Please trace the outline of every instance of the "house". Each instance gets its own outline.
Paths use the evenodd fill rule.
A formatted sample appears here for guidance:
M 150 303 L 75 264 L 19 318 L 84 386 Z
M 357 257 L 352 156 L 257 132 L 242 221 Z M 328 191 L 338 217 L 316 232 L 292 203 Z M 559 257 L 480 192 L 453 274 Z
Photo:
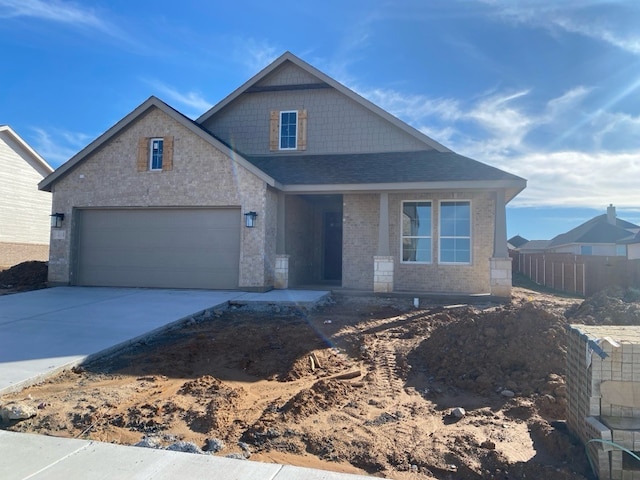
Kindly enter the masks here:
M 25 261 L 34 260 L 44 260 L 48 259 L 51 204 L 51 193 L 38 191 L 38 183 L 53 171 L 44 159 L 37 153 L 8 125 L 0 125 L 0 226 L 0 269 L 4 269 Z
M 550 240 L 530 240 L 520 246 L 516 249 L 517 253 L 529 254 L 534 253 L 544 253 L 547 249 L 550 243 Z
M 636 235 L 630 238 L 624 239 L 617 242 L 617 252 L 626 252 L 626 255 L 629 260 L 636 260 L 640 259 L 640 231 Z
M 547 252 L 562 253 L 569 253 L 577 255 L 622 256 L 626 256 L 626 246 L 623 241 L 633 238 L 640 230 L 640 226 L 628 222 L 617 217 L 614 205 L 609 205 L 606 214 L 599 215 L 565 233 L 558 235 L 551 240 L 546 250 Z
M 53 192 L 53 211 L 65 215 L 62 224 L 52 232 L 49 277 L 51 284 L 262 290 L 320 284 L 364 291 L 442 292 L 511 294 L 511 266 L 507 250 L 505 205 L 527 186 L 524 179 L 455 153 L 360 96 L 288 51 L 194 121 L 152 96 L 40 183 L 40 189 Z
M 509 250 L 514 250 L 518 248 L 528 242 L 529 240 L 519 235 L 516 235 L 507 240 Z

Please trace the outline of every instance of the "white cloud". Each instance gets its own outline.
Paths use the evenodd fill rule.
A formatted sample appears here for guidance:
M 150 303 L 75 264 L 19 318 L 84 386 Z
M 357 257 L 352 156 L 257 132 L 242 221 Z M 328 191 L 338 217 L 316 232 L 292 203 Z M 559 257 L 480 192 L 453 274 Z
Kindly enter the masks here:
M 159 92 L 158 96 L 164 100 L 174 102 L 189 109 L 194 109 L 187 116 L 195 118 L 201 115 L 206 111 L 211 108 L 213 104 L 205 99 L 200 92 L 188 91 L 190 92 L 182 92 L 157 80 L 143 79 L 142 81 L 146 83 L 152 88 Z
M 244 65 L 251 74 L 258 72 L 275 60 L 279 55 L 283 53 L 280 49 L 272 45 L 267 40 L 258 40 L 250 37 L 237 39 L 235 42 L 234 57 L 236 61 Z
M 38 127 L 32 127 L 35 137 L 29 141 L 34 148 L 51 166 L 55 168 L 69 159 L 88 144 L 92 137 L 86 134 L 77 132 L 72 132 L 55 128 L 45 129 Z

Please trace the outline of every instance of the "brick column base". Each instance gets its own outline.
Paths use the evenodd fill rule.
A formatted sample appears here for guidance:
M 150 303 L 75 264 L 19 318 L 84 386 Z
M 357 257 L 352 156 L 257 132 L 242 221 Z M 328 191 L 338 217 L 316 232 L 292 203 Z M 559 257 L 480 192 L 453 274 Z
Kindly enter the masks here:
M 374 256 L 374 292 L 387 293 L 393 291 L 394 285 L 394 256 Z
M 490 258 L 490 277 L 491 295 L 506 298 L 511 298 L 512 282 L 512 259 L 508 257 L 506 258 Z

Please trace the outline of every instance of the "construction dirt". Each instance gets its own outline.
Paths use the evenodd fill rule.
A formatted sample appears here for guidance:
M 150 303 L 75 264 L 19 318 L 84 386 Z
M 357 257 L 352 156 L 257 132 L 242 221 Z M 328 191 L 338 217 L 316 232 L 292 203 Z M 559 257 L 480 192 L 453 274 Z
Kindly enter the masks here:
M 250 311 L 242 307 L 206 315 L 112 356 L 58 375 L 25 390 L 0 397 L 0 405 L 18 404 L 35 409 L 35 417 L 3 425 L 9 430 L 161 448 L 177 443 L 205 453 L 398 479 L 593 479 L 584 449 L 565 427 L 566 392 L 565 381 L 566 324 L 615 322 L 619 315 L 626 323 L 640 324 L 640 305 L 634 295 L 616 289 L 584 302 L 516 288 L 511 305 L 465 305 L 425 304 L 413 308 L 413 299 L 336 296 L 330 303 L 311 311 L 273 307 Z

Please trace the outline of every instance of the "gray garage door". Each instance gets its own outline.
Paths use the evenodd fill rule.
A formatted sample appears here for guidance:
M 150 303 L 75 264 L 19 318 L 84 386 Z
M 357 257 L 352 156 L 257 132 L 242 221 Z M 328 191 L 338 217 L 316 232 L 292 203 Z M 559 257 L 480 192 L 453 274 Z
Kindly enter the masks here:
M 74 283 L 80 285 L 173 288 L 198 288 L 221 289 L 238 287 L 241 214 L 238 208 L 224 209 L 171 209 L 81 210 L 78 217 L 76 252 L 76 277 Z

